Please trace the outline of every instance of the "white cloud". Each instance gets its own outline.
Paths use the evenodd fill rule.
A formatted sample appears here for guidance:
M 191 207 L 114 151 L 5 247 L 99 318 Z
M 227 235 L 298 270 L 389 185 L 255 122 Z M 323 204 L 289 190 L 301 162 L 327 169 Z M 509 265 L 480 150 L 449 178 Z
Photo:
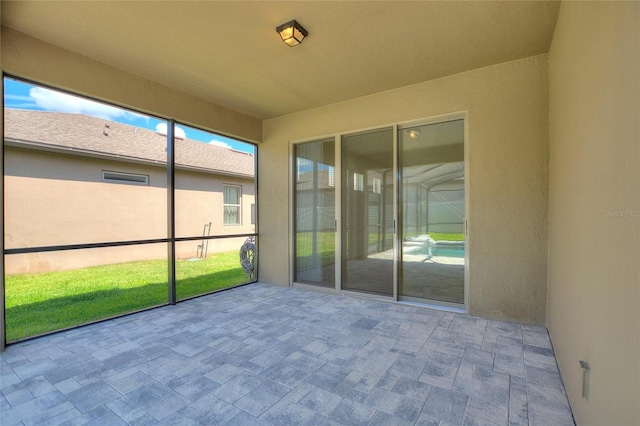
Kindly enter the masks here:
M 32 99 L 30 96 L 26 96 L 10 94 L 5 94 L 5 100 L 20 101 L 25 102 L 32 101 Z
M 209 143 L 211 145 L 219 146 L 224 148 L 231 149 L 232 147 L 228 144 L 227 143 L 216 139 L 212 139 Z
M 182 139 L 186 139 L 186 135 L 185 130 L 178 126 L 175 126 L 175 137 Z M 159 123 L 156 127 L 156 131 L 161 134 L 163 135 L 167 135 L 167 123 Z
M 111 120 L 118 118 L 123 119 L 147 118 L 145 116 L 97 102 L 40 87 L 35 87 L 29 90 L 30 98 L 34 101 L 36 105 L 44 110 L 62 112 L 84 114 L 104 119 Z

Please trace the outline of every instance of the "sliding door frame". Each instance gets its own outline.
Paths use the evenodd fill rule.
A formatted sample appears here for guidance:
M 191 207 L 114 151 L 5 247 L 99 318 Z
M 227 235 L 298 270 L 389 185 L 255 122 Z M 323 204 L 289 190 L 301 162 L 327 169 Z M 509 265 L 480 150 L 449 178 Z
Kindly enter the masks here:
M 464 184 L 465 212 L 464 224 L 465 244 L 468 248 L 470 239 L 469 228 L 469 162 L 468 115 L 466 110 L 414 120 L 405 121 L 319 136 L 290 141 L 289 147 L 289 284 L 293 287 L 334 294 L 342 294 L 375 300 L 416 304 L 461 312 L 467 312 L 469 292 L 469 250 L 465 249 L 464 282 L 464 304 L 459 304 L 399 295 L 399 263 L 402 259 L 402 237 L 400 216 L 402 212 L 402 197 L 399 192 L 400 186 L 399 164 L 400 158 L 398 136 L 399 131 L 406 128 L 442 123 L 462 119 L 464 124 L 464 166 L 465 180 Z M 342 137 L 381 130 L 392 128 L 393 136 L 393 290 L 393 296 L 342 289 L 342 199 Z M 295 281 L 295 258 L 296 254 L 295 235 L 296 205 L 295 207 L 296 145 L 330 139 L 335 140 L 335 164 L 334 168 L 335 186 L 335 288 L 325 287 Z
M 414 127 L 432 125 L 459 120 L 463 120 L 464 137 L 464 188 L 465 214 L 463 226 L 465 239 L 464 283 L 464 302 L 461 304 L 443 301 L 415 297 L 398 295 L 397 300 L 400 302 L 415 303 L 465 313 L 469 305 L 468 301 L 469 293 L 469 232 L 469 187 L 470 178 L 469 171 L 469 163 L 468 158 L 469 154 L 468 131 L 468 116 L 467 111 L 461 111 L 417 120 L 406 121 L 398 124 L 396 134 L 401 130 Z M 399 206 L 398 217 L 402 214 L 402 200 L 400 194 L 397 205 Z M 398 232 L 396 236 L 398 244 L 402 245 L 402 233 Z M 402 253 L 399 253 L 396 262 L 397 266 L 402 260 Z M 399 148 L 395 153 L 399 155 Z M 398 164 L 400 159 L 396 159 Z

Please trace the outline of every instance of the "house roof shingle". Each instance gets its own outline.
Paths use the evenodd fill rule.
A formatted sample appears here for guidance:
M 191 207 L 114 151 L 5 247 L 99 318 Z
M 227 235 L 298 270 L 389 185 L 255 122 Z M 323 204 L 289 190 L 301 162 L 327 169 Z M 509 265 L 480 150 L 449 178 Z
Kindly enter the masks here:
M 123 161 L 130 161 L 161 164 L 166 162 L 166 135 L 143 128 L 81 114 L 13 109 L 4 109 L 5 142 L 14 146 L 27 145 L 34 148 L 72 151 L 78 155 L 115 157 Z M 176 139 L 176 167 L 200 170 L 208 172 L 250 177 L 254 176 L 254 155 L 219 146 L 188 139 Z

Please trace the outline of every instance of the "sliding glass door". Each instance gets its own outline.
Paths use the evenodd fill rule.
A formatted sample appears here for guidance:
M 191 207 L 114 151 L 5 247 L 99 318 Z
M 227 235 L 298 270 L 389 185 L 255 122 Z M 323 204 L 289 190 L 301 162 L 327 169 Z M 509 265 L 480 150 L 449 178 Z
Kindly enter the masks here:
M 465 216 L 464 166 L 464 120 L 446 122 L 400 129 L 398 135 L 400 157 L 401 229 L 402 248 L 399 269 L 399 295 L 416 298 L 459 304 L 464 304 L 465 238 L 464 226 Z
M 341 258 L 342 276 L 342 289 L 366 292 L 392 296 L 394 283 L 394 261 L 393 242 L 394 238 L 393 155 L 393 128 L 346 136 L 342 137 L 341 149 L 342 203 L 341 215 L 342 233 Z
M 295 281 L 310 284 L 333 288 L 335 284 L 335 166 L 335 139 L 328 139 L 300 144 L 295 146 L 295 190 L 294 194 L 295 206 Z
M 464 119 L 455 119 L 433 124 L 398 126 L 350 134 L 338 135 L 333 138 L 294 145 L 295 170 L 294 195 L 294 282 L 321 286 L 341 291 L 353 291 L 391 298 L 459 305 L 465 304 L 465 200 Z

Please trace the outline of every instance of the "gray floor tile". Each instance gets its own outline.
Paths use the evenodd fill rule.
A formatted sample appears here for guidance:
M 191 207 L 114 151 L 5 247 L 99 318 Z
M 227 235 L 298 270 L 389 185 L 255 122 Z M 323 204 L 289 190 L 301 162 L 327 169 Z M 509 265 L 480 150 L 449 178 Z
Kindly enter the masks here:
M 288 387 L 293 388 L 300 384 L 304 380 L 309 377 L 310 374 L 304 371 L 289 365 L 282 361 L 281 361 L 266 369 L 262 374 L 266 378 Z
M 82 414 L 75 407 L 70 409 L 62 412 L 46 420 L 41 422 L 41 424 L 53 425 L 70 424 L 73 420 L 82 416 Z
M 213 424 L 246 425 L 308 424 L 331 425 L 497 425 L 574 424 L 548 335 L 545 329 L 411 306 L 344 297 L 282 287 L 254 284 L 178 304 L 55 334 L 10 346 L 0 357 L 0 421 L 3 426 L 17 424 L 149 424 L 182 425 Z
M 336 407 L 328 417 L 332 420 L 340 424 L 347 425 L 367 425 L 372 418 L 376 411 L 375 409 L 356 402 L 345 399 L 343 399 Z
M 223 424 L 226 426 L 267 426 L 269 424 L 245 412 L 240 412 L 234 417 L 228 421 Z
M 53 361 L 49 359 L 41 359 L 37 361 L 25 363 L 12 367 L 14 372 L 23 380 L 25 380 L 41 375 L 45 374 L 50 373 L 61 367 Z
M 463 357 L 464 361 L 475 365 L 488 367 L 492 368 L 494 361 L 494 354 L 490 352 L 478 349 L 471 348 L 467 348 Z
M 105 382 L 100 381 L 88 385 L 67 394 L 65 398 L 73 403 L 76 408 L 81 412 L 87 412 L 101 405 L 105 404 L 118 398 L 122 395 Z
M 18 384 L 11 386 L 7 388 L 3 389 L 3 394 L 6 399 L 11 406 L 16 406 L 24 403 L 31 400 L 35 399 L 34 395 L 23 382 Z
M 473 419 L 474 422 L 483 422 L 487 424 L 508 426 L 509 420 L 509 409 L 508 405 L 505 405 L 493 403 L 488 403 L 484 400 L 470 397 L 465 415 L 465 419 Z
M 419 377 L 426 366 L 427 363 L 417 359 L 415 357 L 404 355 L 400 355 L 399 357 L 390 368 L 388 371 L 390 373 L 397 376 L 412 377 Z
M 563 388 L 559 387 L 545 387 L 532 384 L 527 385 L 527 394 L 529 403 L 558 410 L 568 410 L 569 408 L 566 395 Z
M 364 404 L 393 416 L 398 417 L 410 422 L 415 422 L 418 418 L 424 404 L 424 400 L 420 400 L 389 391 L 379 388 L 377 388 L 372 391 L 364 402 Z
M 104 380 L 108 383 L 115 389 L 122 394 L 125 394 L 146 385 L 147 384 L 155 382 L 155 379 L 145 373 L 140 371 L 136 371 L 136 372 L 120 378 L 111 378 Z M 73 379 L 68 379 L 72 381 L 69 386 L 73 387 Z
M 378 381 L 377 386 L 383 389 L 390 390 L 392 390 L 394 387 L 398 382 L 400 378 L 399 377 L 389 373 L 387 373 Z
M 393 392 L 397 393 L 404 396 L 414 398 L 424 401 L 425 402 L 432 387 L 432 386 L 414 379 L 404 377 L 400 377 L 393 388 L 392 387 Z
M 507 355 L 496 353 L 494 360 L 494 370 L 506 373 L 512 376 L 525 377 L 525 368 L 524 359 L 521 357 L 515 357 Z
M 440 420 L 438 419 L 431 418 L 425 415 L 421 415 L 418 420 L 415 424 L 417 426 L 440 426 L 441 424 Z
M 322 389 L 314 388 L 301 399 L 297 404 L 300 405 L 316 412 L 324 416 L 328 416 L 336 407 L 342 399 L 340 396 Z
M 373 425 L 396 426 L 408 426 L 416 424 L 412 421 L 408 421 L 402 418 L 391 415 L 381 411 L 377 411 L 371 419 L 368 425 L 375 426 Z
M 180 409 L 177 414 L 194 420 L 199 424 L 222 424 L 230 420 L 242 412 L 240 409 L 212 395 L 206 395 Z
M 286 426 L 295 425 L 320 425 L 325 421 L 325 417 L 318 414 L 313 411 L 301 406 L 282 399 L 281 401 L 272 407 L 259 418 L 269 424 Z
M 419 377 L 419 381 L 445 389 L 451 389 L 454 383 L 458 370 L 458 368 L 454 366 L 448 366 L 437 363 L 438 364 L 433 364 L 429 363 L 424 369 L 422 373 Z
M 5 424 L 20 424 L 20 422 L 26 422 L 47 412 L 52 409 L 66 404 L 67 410 L 72 409 L 73 407 L 60 392 L 56 391 L 44 395 L 39 398 L 30 400 L 13 407 L 8 412 L 2 411 L 0 419 L 3 425 Z
M 347 376 L 350 372 L 345 368 L 329 364 L 325 364 L 306 380 L 306 382 L 316 387 L 331 391 L 335 389 Z
M 192 401 L 197 399 L 209 393 L 213 392 L 220 387 L 220 384 L 208 378 L 200 373 L 192 373 L 178 378 L 173 381 L 168 383 L 168 386 L 183 396 Z
M 256 384 L 250 378 L 248 373 L 244 373 L 237 376 L 215 389 L 212 394 L 221 399 L 229 403 L 233 403 L 249 393 Z
M 509 400 L 509 422 L 510 426 L 527 425 L 529 422 L 528 405 L 528 401 L 526 383 L 525 379 L 518 377 L 512 376 L 511 380 Z
M 428 397 L 422 410 L 422 414 L 429 418 L 436 419 L 440 419 L 446 423 L 462 425 L 469 398 L 467 395 L 461 393 L 440 388 L 434 387 L 430 392 Z
M 528 384 L 541 386 L 561 388 L 562 386 L 562 381 L 556 365 L 546 365 L 542 368 L 533 366 L 525 366 L 526 379 Z
M 90 419 L 84 418 L 76 418 L 72 420 L 72 423 L 77 424 L 96 426 L 101 425 L 107 425 L 114 426 L 127 425 L 128 423 L 114 413 L 107 409 L 103 410 L 93 412 Z
M 537 363 L 548 364 L 554 366 L 556 365 L 556 361 L 552 349 L 538 346 L 524 345 L 524 356 L 525 362 L 529 365 L 536 365 Z
M 248 396 L 243 396 L 234 402 L 234 406 L 250 414 L 255 417 L 259 417 L 261 415 L 273 405 L 262 401 L 258 401 Z
M 565 410 L 558 410 L 544 406 L 531 403 L 528 405 L 529 413 L 529 424 L 533 426 L 543 425 L 566 426 L 574 426 L 575 424 L 569 411 Z
M 241 374 L 244 370 L 238 367 L 229 364 L 225 364 L 205 374 L 207 375 L 205 376 L 221 384 L 225 383 L 237 376 Z

